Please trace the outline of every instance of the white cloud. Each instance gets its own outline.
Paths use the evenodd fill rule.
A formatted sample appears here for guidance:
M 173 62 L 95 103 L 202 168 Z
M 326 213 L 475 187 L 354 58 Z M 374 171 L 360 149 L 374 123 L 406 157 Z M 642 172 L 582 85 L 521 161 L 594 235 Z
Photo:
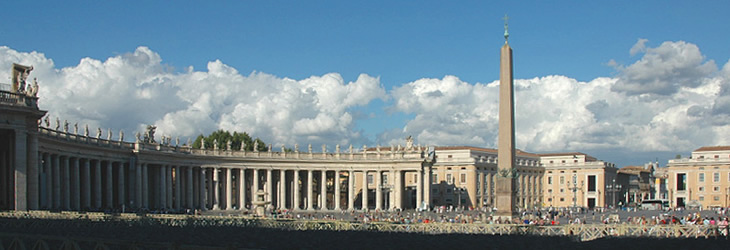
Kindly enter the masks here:
M 312 143 L 316 145 L 323 143 L 363 143 L 368 140 L 359 132 L 354 130 L 354 121 L 349 108 L 366 105 L 373 99 L 386 97 L 378 78 L 361 74 L 356 81 L 347 83 L 336 73 L 310 77 L 299 81 L 256 72 L 244 77 L 235 69 L 218 60 L 209 62 L 206 71 L 196 71 L 190 68 L 185 73 L 174 73 L 169 71 L 158 54 L 145 47 L 139 47 L 134 52 L 109 58 L 104 61 L 85 57 L 76 66 L 58 69 L 41 52 L 21 53 L 6 47 L 0 47 L 0 67 L 8 69 L 13 62 L 35 66 L 31 76 L 39 79 L 40 89 L 40 107 L 49 111 L 54 121 L 56 116 L 71 123 L 89 124 L 93 131 L 97 127 L 119 129 L 127 131 L 127 139 L 131 140 L 132 131 L 141 131 L 148 124 L 158 125 L 158 134 L 185 138 L 209 133 L 217 129 L 233 131 L 245 131 L 268 142 L 278 144 L 285 143 L 290 147 L 295 143 Z

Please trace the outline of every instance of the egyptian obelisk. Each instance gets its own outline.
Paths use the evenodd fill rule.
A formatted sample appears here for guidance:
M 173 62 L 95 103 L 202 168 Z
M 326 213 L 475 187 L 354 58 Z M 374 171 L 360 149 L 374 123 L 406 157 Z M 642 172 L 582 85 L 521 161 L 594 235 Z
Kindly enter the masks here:
M 514 110 L 513 80 L 512 51 L 508 43 L 508 39 L 509 35 L 508 31 L 507 16 L 505 16 L 505 44 L 501 47 L 500 65 L 499 116 L 498 151 L 498 175 L 496 188 L 497 200 L 497 211 L 496 215 L 501 218 L 512 218 L 515 214 L 514 207 L 516 199 L 514 189 L 514 173 L 515 153 Z

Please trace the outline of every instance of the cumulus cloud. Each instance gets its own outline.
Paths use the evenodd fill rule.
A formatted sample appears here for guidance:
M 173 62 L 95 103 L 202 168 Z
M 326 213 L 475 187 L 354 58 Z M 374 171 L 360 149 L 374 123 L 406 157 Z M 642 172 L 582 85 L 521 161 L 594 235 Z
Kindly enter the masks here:
M 702 80 L 711 73 L 718 70 L 713 60 L 706 61 L 696 45 L 682 41 L 674 42 L 665 42 L 656 48 L 646 48 L 647 39 L 641 39 L 631 48 L 630 53 L 633 55 L 640 52 L 644 53 L 643 57 L 638 61 L 626 67 L 620 65 L 616 67 L 619 72 L 618 81 L 612 88 L 613 91 L 622 92 L 632 95 L 651 94 L 666 96 L 674 94 L 682 87 L 696 87 L 702 84 Z M 613 61 L 609 64 L 615 65 Z
M 666 42 L 656 48 L 646 47 L 643 38 L 631 49 L 631 53 L 646 52 L 640 60 L 621 71 L 621 76 L 614 78 L 601 77 L 584 83 L 565 76 L 552 76 L 515 80 L 516 138 L 517 147 L 532 152 L 627 150 L 634 152 L 686 152 L 705 145 L 721 145 L 730 143 L 725 136 L 730 130 L 730 60 L 718 74 L 713 61 L 705 62 L 696 45 L 683 42 Z M 419 79 L 396 88 L 390 93 L 394 100 L 391 109 L 416 115 L 401 131 L 393 130 L 382 133 L 378 140 L 397 144 L 400 138 L 411 134 L 421 143 L 441 145 L 466 145 L 496 147 L 498 128 L 498 81 L 487 84 L 472 84 L 464 82 L 453 76 L 448 76 L 441 79 Z M 661 93 L 664 98 L 656 98 Z M 645 86 L 648 82 L 655 85 Z
M 71 123 L 89 124 L 90 128 L 112 128 L 116 135 L 119 128 L 127 131 L 130 139 L 131 131 L 141 131 L 148 124 L 158 125 L 158 134 L 186 138 L 209 133 L 217 129 L 233 131 L 245 131 L 270 143 L 292 145 L 296 143 L 353 143 L 358 144 L 367 142 L 367 138 L 356 130 L 350 108 L 366 105 L 373 99 L 385 97 L 385 91 L 376 77 L 361 74 L 355 82 L 346 82 L 339 74 L 335 73 L 295 80 L 258 72 L 243 76 L 235 69 L 218 60 L 209 62 L 205 71 L 196 71 L 191 68 L 182 73 L 174 73 L 164 64 L 160 55 L 145 47 L 139 47 L 133 52 L 108 58 L 104 61 L 90 58 L 81 59 L 78 65 L 59 69 L 55 67 L 52 60 L 37 52 L 26 53 L 13 50 L 7 47 L 0 47 L 0 67 L 8 69 L 13 62 L 35 66 L 31 76 L 38 78 L 41 89 L 39 95 L 41 109 L 48 110 L 53 120 L 58 117 Z

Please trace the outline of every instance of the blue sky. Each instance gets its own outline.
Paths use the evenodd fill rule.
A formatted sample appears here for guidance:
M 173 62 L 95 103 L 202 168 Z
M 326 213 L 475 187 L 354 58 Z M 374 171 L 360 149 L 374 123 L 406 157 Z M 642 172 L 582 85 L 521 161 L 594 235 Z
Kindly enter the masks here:
M 15 57 L 4 55 L 5 59 L 30 58 L 27 54 L 35 51 L 54 62 L 46 75 L 39 69 L 34 73 L 52 89 L 61 89 L 78 75 L 104 86 L 91 70 L 109 66 L 82 67 L 84 57 L 104 63 L 115 57 L 140 71 L 127 56 L 137 52 L 160 59 L 149 77 L 133 76 L 126 85 L 141 87 L 151 78 L 163 86 L 172 86 L 167 93 L 179 98 L 152 98 L 166 103 L 153 103 L 159 110 L 146 116 L 129 115 L 134 110 L 112 107 L 95 110 L 87 106 L 64 108 L 49 105 L 43 108 L 66 119 L 117 129 L 135 130 L 143 123 L 160 123 L 161 130 L 184 137 L 216 128 L 255 130 L 268 142 L 289 144 L 293 143 L 392 144 L 405 134 L 413 134 L 425 144 L 460 144 L 493 147 L 495 139 L 488 126 L 474 126 L 470 119 L 494 123 L 490 115 L 457 101 L 472 98 L 463 95 L 437 105 L 453 106 L 455 110 L 471 110 L 463 115 L 434 116 L 426 105 L 405 107 L 409 100 L 417 99 L 416 89 L 443 87 L 447 76 L 454 76 L 473 93 L 494 93 L 488 85 L 498 79 L 499 48 L 504 42 L 502 17 L 508 13 L 516 79 L 539 79 L 524 86 L 570 86 L 575 98 L 591 98 L 585 90 L 602 78 L 616 79 L 621 87 L 605 87 L 645 106 L 647 110 L 619 109 L 604 113 L 621 119 L 600 118 L 595 111 L 591 129 L 579 132 L 577 143 L 553 143 L 572 140 L 569 132 L 539 131 L 539 126 L 575 123 L 564 119 L 552 120 L 518 116 L 532 133 L 524 136 L 522 147 L 533 152 L 582 151 L 621 165 L 642 164 L 649 159 L 672 157 L 701 146 L 726 142 L 711 136 L 695 139 L 689 128 L 710 130 L 720 136 L 728 124 L 691 122 L 675 126 L 670 123 L 682 121 L 655 115 L 673 107 L 686 110 L 682 86 L 724 89 L 727 80 L 721 77 L 730 54 L 730 33 L 726 32 L 730 3 L 723 1 L 515 1 L 498 3 L 487 1 L 221 1 L 205 2 L 129 1 L 109 2 L 7 1 L 0 4 L 6 21 L 0 23 L 0 45 L 22 54 Z M 333 73 L 342 77 L 341 88 L 357 82 L 374 91 L 337 111 L 322 107 L 335 103 L 312 106 L 326 111 L 300 115 L 282 114 L 282 121 L 292 121 L 288 127 L 260 121 L 235 108 L 235 103 L 247 101 L 225 96 L 219 106 L 210 104 L 212 114 L 208 122 L 184 120 L 181 110 L 208 110 L 184 94 L 187 85 L 177 84 L 191 72 L 211 73 L 210 62 L 217 62 L 236 70 L 230 77 L 242 76 L 244 80 L 226 84 L 272 84 L 271 91 L 286 89 L 286 79 L 301 81 Z M 701 61 L 686 67 L 699 70 L 690 79 L 671 88 L 643 96 L 636 86 L 654 81 L 637 72 L 638 62 L 682 53 L 662 54 L 663 49 L 697 46 Z M 676 144 L 658 139 L 645 147 L 632 146 L 629 139 L 617 139 L 609 134 L 636 137 L 631 132 L 615 132 L 625 123 L 654 131 L 658 121 L 671 121 L 663 134 L 674 133 Z M 281 132 L 303 124 L 327 128 L 327 124 L 340 124 L 331 131 L 303 130 L 291 135 Z M 59 103 L 84 91 L 72 91 L 67 94 L 47 93 L 48 104 Z M 670 99 L 675 102 L 655 106 L 635 98 Z M 718 102 L 693 105 L 718 112 L 722 105 Z M 671 66 L 668 74 L 682 74 L 687 68 Z M 195 128 L 182 129 L 172 124 L 204 124 Z M 540 93 L 525 92 L 525 96 L 544 98 L 545 87 Z M 606 101 L 611 108 L 623 102 L 618 98 Z M 114 120 L 125 116 L 143 120 L 134 122 Z M 277 79 L 273 82 L 264 76 L 254 77 L 251 72 L 259 72 Z M 375 83 L 358 78 L 362 74 L 378 79 Z M 720 98 L 725 92 L 718 90 L 706 95 Z M 107 84 L 125 84 L 106 76 Z M 87 96 L 76 96 L 75 100 L 97 100 Z M 346 94 L 357 95 L 357 90 L 342 91 Z M 496 99 L 484 97 L 484 102 L 493 103 Z M 544 106 L 560 106 L 545 100 Z M 251 126 L 267 126 L 271 129 L 256 129 Z M 571 80 L 586 84 L 561 83 Z M 428 84 L 421 79 L 439 80 Z M 450 93 L 448 89 L 440 89 L 438 93 Z M 533 105 L 522 109 L 541 109 Z M 119 106 L 122 101 L 108 101 Z M 404 93 L 412 87 L 411 96 Z M 297 106 L 295 101 L 283 102 Z

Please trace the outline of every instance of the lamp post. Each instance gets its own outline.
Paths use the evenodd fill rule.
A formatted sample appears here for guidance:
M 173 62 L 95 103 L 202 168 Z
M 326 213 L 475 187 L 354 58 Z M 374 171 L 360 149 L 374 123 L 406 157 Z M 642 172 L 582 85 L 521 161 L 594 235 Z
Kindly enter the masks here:
M 577 185 L 577 174 L 576 176 L 574 173 L 572 183 L 572 188 L 568 182 L 568 188 L 572 190 L 574 195 L 573 200 L 573 207 L 574 209 L 577 205 L 576 203 L 577 201 L 577 190 L 580 189 L 582 190 L 583 186 L 583 184 L 582 180 L 580 186 Z
M 606 189 L 608 192 L 612 192 L 612 206 L 614 206 L 615 208 L 616 202 L 616 196 L 617 192 L 621 190 L 621 188 L 622 188 L 620 184 L 617 184 L 615 178 L 612 181 L 612 183 L 607 185 L 606 188 Z

